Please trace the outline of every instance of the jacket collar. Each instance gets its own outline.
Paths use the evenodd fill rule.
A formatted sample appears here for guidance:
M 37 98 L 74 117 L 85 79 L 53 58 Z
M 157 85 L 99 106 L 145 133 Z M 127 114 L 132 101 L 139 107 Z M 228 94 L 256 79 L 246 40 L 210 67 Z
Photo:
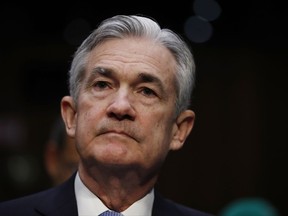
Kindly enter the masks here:
M 74 181 L 76 173 L 74 173 L 69 179 L 60 185 L 54 188 L 48 190 L 45 195 L 45 198 L 39 202 L 35 208 L 36 213 L 37 212 L 41 214 L 39 215 L 52 216 L 62 216 L 67 215 L 72 216 L 76 216 L 78 215 L 76 199 L 74 189 Z

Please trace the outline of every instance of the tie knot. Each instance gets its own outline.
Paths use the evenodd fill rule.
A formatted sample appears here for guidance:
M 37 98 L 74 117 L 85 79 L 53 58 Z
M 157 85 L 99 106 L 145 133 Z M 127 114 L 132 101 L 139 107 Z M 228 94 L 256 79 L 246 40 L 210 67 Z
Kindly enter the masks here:
M 99 215 L 100 216 L 123 216 L 121 213 L 109 210 L 108 210 L 104 212 Z

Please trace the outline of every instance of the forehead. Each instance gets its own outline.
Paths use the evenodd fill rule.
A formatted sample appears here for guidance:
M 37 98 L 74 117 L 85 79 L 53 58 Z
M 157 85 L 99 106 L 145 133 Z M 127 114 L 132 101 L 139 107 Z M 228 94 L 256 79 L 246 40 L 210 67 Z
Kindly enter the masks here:
M 91 71 L 95 68 L 100 66 L 101 67 L 108 68 L 114 71 L 121 71 L 121 75 L 127 73 L 131 76 L 131 72 L 140 73 L 152 73 L 156 75 L 165 80 L 168 79 L 172 82 L 174 80 L 176 64 L 174 57 L 168 49 L 162 45 L 154 42 L 144 38 L 140 38 L 131 37 L 123 39 L 109 39 L 100 44 L 93 49 L 90 54 L 88 58 L 87 71 Z

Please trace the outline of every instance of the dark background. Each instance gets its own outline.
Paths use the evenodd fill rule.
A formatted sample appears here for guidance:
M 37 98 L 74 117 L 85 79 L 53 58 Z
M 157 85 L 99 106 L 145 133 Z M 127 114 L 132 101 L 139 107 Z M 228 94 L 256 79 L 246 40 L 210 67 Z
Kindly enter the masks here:
M 190 40 L 197 67 L 197 81 L 192 103 L 196 116 L 195 127 L 184 148 L 171 154 L 164 167 L 157 186 L 166 196 L 195 208 L 217 214 L 230 203 L 241 198 L 263 198 L 273 205 L 281 215 L 287 215 L 287 181 L 288 108 L 287 104 L 288 56 L 287 29 L 288 13 L 283 1 L 264 0 L 262 1 L 217 1 L 221 8 L 221 13 L 218 18 L 209 22 L 213 29 L 212 37 L 200 43 Z M 0 8 L 0 99 L 0 156 L 1 162 L 0 199 L 4 200 L 24 195 L 49 187 L 49 183 L 43 165 L 42 156 L 43 146 L 48 136 L 48 132 L 55 117 L 59 114 L 61 97 L 67 93 L 67 73 L 73 53 L 81 40 L 104 18 L 117 14 L 145 14 L 156 18 L 162 26 L 170 28 L 185 37 L 184 24 L 189 17 L 195 15 L 193 1 L 161 2 L 136 1 L 128 4 L 122 1 L 93 4 L 74 2 L 63 6 L 41 1 L 32 5 L 2 4 Z

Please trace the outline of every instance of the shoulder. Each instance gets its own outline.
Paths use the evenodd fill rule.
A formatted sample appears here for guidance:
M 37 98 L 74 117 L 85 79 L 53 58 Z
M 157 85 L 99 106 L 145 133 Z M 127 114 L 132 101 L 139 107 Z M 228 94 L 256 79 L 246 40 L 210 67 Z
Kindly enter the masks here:
M 192 208 L 173 201 L 169 199 L 165 198 L 160 194 L 156 192 L 155 193 L 155 199 L 153 209 L 153 215 L 158 215 L 162 216 L 166 215 L 166 216 L 170 215 L 185 216 L 213 216 L 215 215 L 211 214 L 195 209 Z
M 33 213 L 35 208 L 35 206 L 37 206 L 44 200 L 46 196 L 52 193 L 53 194 L 54 189 L 49 189 L 37 193 L 10 200 L 4 201 L 0 203 L 0 212 L 2 213 L 6 213 L 6 215 L 9 215 L 13 213 L 13 215 L 25 215 L 25 214 L 29 215 Z
M 76 206 L 76 200 L 74 190 L 74 178 L 71 179 L 60 185 L 49 189 L 38 192 L 33 194 L 18 198 L 1 202 L 0 205 L 0 210 L 1 214 L 9 216 L 10 215 L 14 215 L 12 216 L 19 215 L 38 215 L 37 212 L 50 212 L 68 205 L 70 206 Z

